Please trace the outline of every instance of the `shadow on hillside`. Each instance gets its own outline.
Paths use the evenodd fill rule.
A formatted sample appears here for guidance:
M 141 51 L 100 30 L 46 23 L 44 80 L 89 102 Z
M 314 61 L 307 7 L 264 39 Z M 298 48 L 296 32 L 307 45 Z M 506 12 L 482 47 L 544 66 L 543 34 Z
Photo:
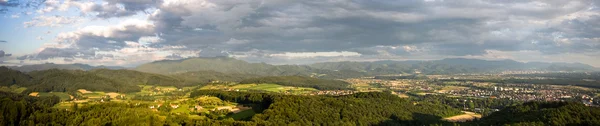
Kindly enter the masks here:
M 440 120 L 442 119 L 442 117 L 428 114 L 418 113 L 413 113 L 412 116 L 413 120 L 401 120 L 398 116 L 394 115 L 391 116 L 389 120 L 384 121 L 376 125 L 385 126 L 405 126 L 424 125 L 438 124 L 443 125 L 452 125 L 453 123 Z

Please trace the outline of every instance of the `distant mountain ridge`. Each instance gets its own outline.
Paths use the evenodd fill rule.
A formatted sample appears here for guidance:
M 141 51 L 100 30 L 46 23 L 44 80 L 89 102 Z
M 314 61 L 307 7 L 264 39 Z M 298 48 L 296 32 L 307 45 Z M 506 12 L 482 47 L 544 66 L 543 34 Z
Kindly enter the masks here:
M 304 65 L 272 65 L 264 63 L 249 63 L 245 61 L 227 57 L 213 57 L 209 58 L 191 58 L 180 60 L 169 60 L 157 61 L 140 65 L 133 70 L 145 72 L 161 74 L 178 74 L 196 71 L 211 71 L 228 74 L 248 74 L 262 76 L 308 76 L 328 78 L 353 77 L 357 77 L 364 76 L 364 73 L 353 71 L 340 71 L 317 69 Z
M 86 64 L 74 63 L 76 64 L 58 64 L 50 63 L 46 63 L 44 64 L 25 65 L 21 66 L 8 66 L 9 68 L 20 71 L 25 72 L 37 71 L 53 69 L 73 70 L 86 70 L 84 71 L 95 69 L 125 69 L 125 67 L 115 66 L 102 66 L 104 65 L 98 66 L 93 66 Z
M 529 70 L 552 71 L 593 71 L 599 69 L 586 64 L 578 63 L 555 63 L 533 62 L 524 63 L 512 60 L 485 60 L 477 59 L 455 58 L 448 58 L 448 59 L 425 61 L 391 61 L 359 62 L 333 62 L 317 63 L 309 65 L 309 66 L 320 69 L 337 70 L 352 70 L 368 72 L 372 72 L 387 73 L 391 74 L 396 73 L 409 73 L 412 71 L 419 71 L 428 74 L 439 74 L 462 73 L 495 72 L 509 70 Z
M 95 91 L 120 92 L 136 92 L 142 89 L 137 85 L 173 86 L 178 87 L 204 84 L 200 82 L 192 80 L 187 81 L 182 78 L 157 74 L 147 73 L 131 70 L 125 70 L 95 69 L 87 71 L 79 70 L 52 69 L 28 72 L 26 73 L 8 68 L 9 67 L 0 66 L 0 86 L 11 86 L 15 85 L 21 87 L 26 87 L 25 93 L 34 92 L 50 92 L 54 91 L 59 92 L 71 92 L 79 89 L 83 89 Z
M 191 73 L 202 71 L 210 73 L 218 73 L 220 77 L 224 77 L 228 74 L 259 76 L 309 76 L 323 78 L 344 78 L 388 74 L 410 74 L 418 72 L 425 74 L 447 74 L 470 73 L 476 73 L 497 72 L 509 70 L 528 70 L 551 71 L 580 71 L 584 72 L 591 71 L 600 71 L 600 69 L 586 64 L 578 63 L 519 62 L 512 60 L 489 60 L 458 58 L 451 58 L 439 60 L 423 61 L 400 61 L 386 60 L 370 62 L 358 62 L 350 61 L 317 63 L 306 65 L 274 65 L 263 63 L 251 63 L 233 58 L 227 57 L 204 57 L 202 58 L 191 58 L 176 60 L 166 60 L 156 61 L 140 65 L 131 69 L 143 72 L 172 75 L 177 74 L 184 75 L 188 78 L 192 78 Z M 125 69 L 124 67 L 110 66 L 92 66 L 85 64 L 56 64 L 48 63 L 46 64 L 28 65 L 8 68 L 25 72 L 53 69 L 78 70 L 83 70 L 87 71 L 95 69 Z M 208 78 L 197 78 L 200 80 L 205 80 Z M 189 75 L 184 74 L 189 72 Z M 238 80 L 243 78 L 233 79 Z

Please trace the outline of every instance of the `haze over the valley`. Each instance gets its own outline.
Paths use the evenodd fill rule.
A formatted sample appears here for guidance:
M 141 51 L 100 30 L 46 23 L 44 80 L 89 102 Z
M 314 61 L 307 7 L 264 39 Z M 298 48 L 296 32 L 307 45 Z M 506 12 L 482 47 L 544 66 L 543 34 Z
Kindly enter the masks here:
M 398 60 L 439 60 L 447 58 L 470 58 L 492 60 L 503 60 L 508 59 L 523 62 L 537 61 L 544 62 L 577 62 L 600 67 L 600 12 L 600 2 L 592 0 L 505 1 L 495 0 L 454 1 L 432 0 L 381 1 L 347 1 L 319 0 L 315 1 L 255 0 L 244 1 L 234 0 L 105 0 L 78 1 L 74 0 L 0 0 L 0 65 L 11 66 L 48 63 L 67 64 L 79 63 L 83 64 L 132 67 L 158 60 L 174 60 L 193 57 L 227 56 L 250 62 L 263 62 L 271 64 L 310 64 L 320 62 Z

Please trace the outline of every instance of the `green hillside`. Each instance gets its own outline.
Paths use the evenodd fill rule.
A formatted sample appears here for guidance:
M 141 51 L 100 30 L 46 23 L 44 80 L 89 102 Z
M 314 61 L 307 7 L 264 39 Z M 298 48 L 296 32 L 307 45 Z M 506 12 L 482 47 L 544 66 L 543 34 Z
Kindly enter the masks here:
M 19 71 L 13 70 L 3 66 L 1 66 L 0 69 L 0 86 L 6 86 L 17 85 L 26 86 L 30 85 L 30 80 L 31 82 L 32 77 L 26 74 Z
M 366 75 L 360 72 L 354 71 L 339 71 L 319 69 L 301 65 L 272 65 L 264 63 L 250 63 L 232 58 L 224 57 L 215 57 L 211 58 L 191 58 L 179 60 L 170 60 L 158 61 L 141 65 L 135 68 L 135 70 L 145 72 L 170 75 L 171 74 L 179 74 L 198 71 L 212 71 L 227 74 L 240 74 L 262 76 L 315 76 L 321 78 L 341 78 L 358 77 Z
M 348 89 L 349 83 L 343 81 L 335 80 L 321 79 L 309 77 L 299 76 L 271 76 L 267 77 L 264 77 L 254 78 L 243 80 L 239 83 L 244 84 L 249 84 L 256 83 L 254 84 L 270 83 L 282 85 L 287 86 L 302 87 L 306 87 L 313 88 L 321 90 L 333 90 Z
M 88 73 L 96 75 L 100 77 L 109 78 L 120 83 L 134 85 L 146 85 L 169 86 L 174 86 L 179 87 L 191 85 L 196 84 L 192 82 L 190 82 L 186 83 L 178 78 L 163 75 L 157 74 L 147 73 L 131 70 L 120 70 L 100 69 L 96 69 L 88 72 Z
M 29 65 L 17 66 L 9 67 L 9 68 L 20 71 L 25 72 L 37 71 L 53 69 L 72 70 L 83 70 L 102 69 L 124 69 L 123 67 L 115 66 L 93 66 L 86 64 L 81 64 L 77 63 L 73 64 L 58 64 L 50 63 L 46 63 L 44 64 L 39 64 Z
M 128 84 L 119 82 L 112 79 L 107 78 L 98 76 L 84 71 L 74 70 L 66 70 L 50 69 L 52 70 L 38 71 L 28 73 L 34 78 L 32 82 L 36 85 L 29 86 L 25 92 L 31 92 L 35 91 L 40 92 L 48 92 L 52 91 L 59 92 L 74 91 L 79 89 L 83 89 L 97 91 L 124 92 L 129 92 L 140 91 L 140 87 L 139 87 L 134 84 Z
M 600 108 L 594 107 L 588 107 L 583 105 L 583 104 L 571 102 L 531 102 L 516 106 L 509 107 L 498 112 L 493 113 L 489 116 L 483 118 L 477 122 L 473 122 L 481 125 L 581 125 L 600 125 Z
M 211 71 L 197 71 L 189 72 L 174 74 L 170 75 L 170 76 L 184 80 L 187 82 L 207 83 L 213 81 L 237 82 L 250 78 L 260 77 L 259 75 L 247 74 L 233 73 L 227 74 L 210 70 Z
M 225 73 L 248 73 L 246 74 L 258 73 L 262 69 L 268 68 L 273 66 L 266 64 L 254 63 L 250 63 L 232 58 L 222 57 L 215 57 L 213 58 L 192 58 L 180 60 L 171 60 L 157 61 L 141 65 L 135 68 L 135 70 L 152 73 L 167 74 L 181 73 L 197 71 L 213 71 Z

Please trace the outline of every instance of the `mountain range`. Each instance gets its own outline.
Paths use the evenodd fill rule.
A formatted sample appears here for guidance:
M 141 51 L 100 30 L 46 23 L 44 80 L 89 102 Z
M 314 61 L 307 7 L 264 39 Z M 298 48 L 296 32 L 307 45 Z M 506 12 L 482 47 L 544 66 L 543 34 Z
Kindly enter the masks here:
M 592 71 L 598 69 L 586 64 L 576 63 L 569 63 L 519 62 L 512 60 L 487 60 L 458 58 L 426 61 L 392 61 L 388 60 L 384 61 L 366 62 L 349 62 L 351 61 L 318 63 L 307 65 L 272 65 L 264 63 L 250 63 L 232 58 L 224 57 L 215 57 L 211 58 L 191 58 L 179 60 L 168 60 L 152 62 L 138 66 L 134 70 L 145 72 L 164 74 L 170 74 L 183 73 L 193 71 L 215 71 L 223 73 L 233 73 L 250 74 L 268 76 L 293 75 L 307 75 L 327 78 L 350 77 L 369 75 L 394 74 L 402 74 L 406 73 L 411 74 L 417 71 L 424 74 L 447 74 L 470 73 L 480 73 L 499 72 L 509 70 L 527 70 L 550 71 Z
M 379 73 L 382 74 L 407 73 L 411 73 L 411 71 L 419 71 L 426 74 L 442 74 L 465 73 L 499 72 L 509 70 L 528 70 L 551 71 L 593 71 L 599 69 L 586 64 L 578 63 L 556 63 L 534 62 L 529 62 L 525 63 L 512 60 L 484 60 L 476 59 L 454 58 L 449 59 L 427 61 L 392 61 L 360 62 L 331 62 L 310 64 L 311 67 L 320 69 L 337 70 L 350 70 Z
M 410 74 L 414 73 L 435 74 L 483 73 L 498 72 L 509 70 L 527 70 L 550 71 L 597 71 L 599 69 L 589 65 L 580 63 L 557 63 L 535 62 L 520 62 L 512 60 L 488 60 L 456 58 L 426 61 L 396 61 L 388 60 L 369 62 L 352 62 L 352 61 L 316 63 L 307 65 L 274 65 L 263 63 L 251 63 L 233 58 L 227 57 L 209 57 L 207 58 L 190 58 L 178 60 L 164 60 L 147 63 L 130 69 L 138 71 L 158 74 L 188 76 L 203 73 L 220 73 L 216 76 L 227 76 L 221 74 L 237 74 L 253 76 L 308 76 L 324 78 L 341 78 L 388 74 Z M 93 66 L 85 64 L 57 64 L 48 63 L 32 65 L 14 66 L 8 68 L 25 72 L 53 69 L 80 70 L 88 71 L 95 69 L 127 69 L 123 67 L 113 66 Z M 237 80 L 244 79 L 239 77 Z
M 58 64 L 50 63 L 47 63 L 43 64 L 26 65 L 20 66 L 9 66 L 9 68 L 16 70 L 18 70 L 24 72 L 38 71 L 52 69 L 56 69 L 75 70 L 83 70 L 102 69 L 125 69 L 125 67 L 115 66 L 102 66 L 104 65 L 98 66 L 93 66 L 86 64 L 74 63 L 76 64 Z

